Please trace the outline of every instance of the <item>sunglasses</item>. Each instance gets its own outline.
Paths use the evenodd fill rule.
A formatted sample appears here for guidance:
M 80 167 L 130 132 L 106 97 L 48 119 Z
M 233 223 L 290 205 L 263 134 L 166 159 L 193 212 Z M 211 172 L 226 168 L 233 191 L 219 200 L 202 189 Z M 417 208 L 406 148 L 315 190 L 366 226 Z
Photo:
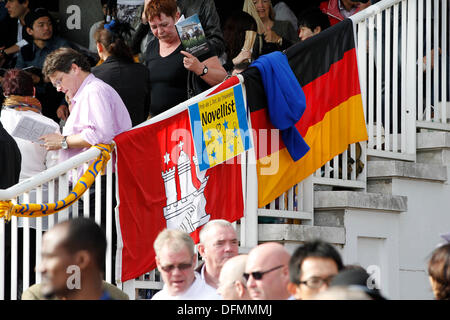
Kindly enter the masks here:
M 164 272 L 168 272 L 168 273 L 172 271 L 176 268 L 181 271 L 187 270 L 188 269 L 192 267 L 192 263 L 180 263 L 182 264 L 174 265 L 161 266 L 161 268 Z
M 246 281 L 248 281 L 250 277 L 250 275 L 256 280 L 261 280 L 265 274 L 266 274 L 270 272 L 278 269 L 284 266 L 282 265 L 280 265 L 278 266 L 263 272 L 258 271 L 249 273 L 243 273 L 243 275 Z

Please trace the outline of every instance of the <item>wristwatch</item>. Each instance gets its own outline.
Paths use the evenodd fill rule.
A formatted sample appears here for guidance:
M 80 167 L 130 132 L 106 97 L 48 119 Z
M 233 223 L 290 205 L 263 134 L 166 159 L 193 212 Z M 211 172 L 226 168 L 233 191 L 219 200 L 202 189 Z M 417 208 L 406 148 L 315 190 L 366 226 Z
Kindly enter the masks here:
M 208 70 L 208 67 L 205 65 L 204 65 L 202 74 L 198 75 L 201 77 L 207 74 Z
M 62 141 L 61 142 L 61 147 L 63 150 L 68 149 L 68 144 L 66 138 L 67 140 L 67 136 L 64 136 Z

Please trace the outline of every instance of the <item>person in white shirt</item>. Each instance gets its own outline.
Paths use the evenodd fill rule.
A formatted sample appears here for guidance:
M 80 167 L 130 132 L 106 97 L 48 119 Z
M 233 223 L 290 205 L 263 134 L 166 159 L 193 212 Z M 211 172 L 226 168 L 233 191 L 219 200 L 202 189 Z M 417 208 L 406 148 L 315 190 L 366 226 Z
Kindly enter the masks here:
M 38 99 L 33 96 L 34 89 L 32 77 L 26 72 L 16 69 L 11 69 L 6 72 L 2 82 L 5 98 L 2 108 L 0 120 L 8 133 L 12 135 L 22 118 L 26 117 L 28 125 L 32 121 L 38 122 L 50 128 L 54 128 L 55 132 L 59 131 L 59 125 L 51 119 L 42 115 L 41 111 L 42 107 Z M 39 143 L 13 136 L 19 148 L 22 155 L 22 161 L 19 182 L 34 176 L 57 164 L 58 160 L 58 153 L 54 151 L 48 151 L 44 146 Z M 19 218 L 19 226 L 22 226 L 22 219 L 30 219 L 30 226 L 35 228 L 35 218 Z M 29 203 L 36 203 L 36 193 L 34 190 L 29 193 L 30 198 Z M 47 203 L 47 185 L 43 184 L 43 203 Z M 47 217 L 43 217 L 43 229 L 47 230 Z M 24 127 L 25 130 L 33 130 L 32 126 L 28 128 Z M 24 201 L 21 197 L 20 201 Z
M 165 229 L 158 234 L 154 242 L 154 247 L 156 255 L 156 264 L 164 283 L 163 289 L 155 294 L 151 300 L 204 300 L 215 299 L 211 295 L 211 291 L 206 288 L 204 283 L 201 279 L 199 274 L 195 272 L 196 258 L 194 250 L 194 242 L 188 233 L 179 230 L 169 229 Z
M 219 278 L 222 267 L 226 261 L 235 256 L 238 255 L 238 241 L 236 232 L 231 223 L 222 219 L 216 219 L 208 222 L 202 229 L 199 234 L 200 242 L 198 245 L 198 250 L 205 263 L 196 269 L 200 274 L 202 279 L 207 287 L 214 291 L 215 299 L 223 299 L 216 291 L 219 285 Z
M 225 262 L 220 273 L 219 282 L 219 286 L 217 292 L 222 296 L 224 300 L 250 300 L 249 292 L 246 285 L 246 281 L 243 275 L 245 271 L 246 262 L 248 257 L 249 256 L 245 254 L 241 254 L 230 259 Z

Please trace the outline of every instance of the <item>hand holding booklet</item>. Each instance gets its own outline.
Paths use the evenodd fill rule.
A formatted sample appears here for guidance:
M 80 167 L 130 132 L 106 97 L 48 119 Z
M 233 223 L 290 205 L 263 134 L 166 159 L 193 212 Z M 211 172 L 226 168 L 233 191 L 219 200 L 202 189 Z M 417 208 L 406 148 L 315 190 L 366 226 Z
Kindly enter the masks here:
M 38 143 L 44 142 L 38 138 L 42 136 L 51 133 L 59 132 L 59 126 L 53 121 L 45 121 L 45 119 L 33 117 L 33 114 L 26 114 L 25 112 L 21 112 L 21 116 L 15 127 L 11 133 L 12 136 Z
M 197 14 L 195 14 L 185 19 L 182 15 L 175 25 L 183 47 L 186 51 L 197 57 L 209 51 L 209 47 L 206 40 L 206 36 Z

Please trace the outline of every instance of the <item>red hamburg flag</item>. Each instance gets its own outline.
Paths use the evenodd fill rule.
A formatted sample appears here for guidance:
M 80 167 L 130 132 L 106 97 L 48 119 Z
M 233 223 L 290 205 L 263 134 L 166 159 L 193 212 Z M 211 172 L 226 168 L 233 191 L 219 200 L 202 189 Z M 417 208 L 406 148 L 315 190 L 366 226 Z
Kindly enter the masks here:
M 236 157 L 233 164 L 225 163 L 199 173 L 195 154 L 188 112 L 184 110 L 176 115 L 164 120 L 125 132 L 116 137 L 118 200 L 118 209 L 116 213 L 118 232 L 118 244 L 116 264 L 116 278 L 123 282 L 137 277 L 150 271 L 156 267 L 153 243 L 159 232 L 165 228 L 183 230 L 191 234 L 195 242 L 198 242 L 198 232 L 205 223 L 213 219 L 223 219 L 233 222 L 243 217 L 243 202 L 241 172 L 241 167 Z

